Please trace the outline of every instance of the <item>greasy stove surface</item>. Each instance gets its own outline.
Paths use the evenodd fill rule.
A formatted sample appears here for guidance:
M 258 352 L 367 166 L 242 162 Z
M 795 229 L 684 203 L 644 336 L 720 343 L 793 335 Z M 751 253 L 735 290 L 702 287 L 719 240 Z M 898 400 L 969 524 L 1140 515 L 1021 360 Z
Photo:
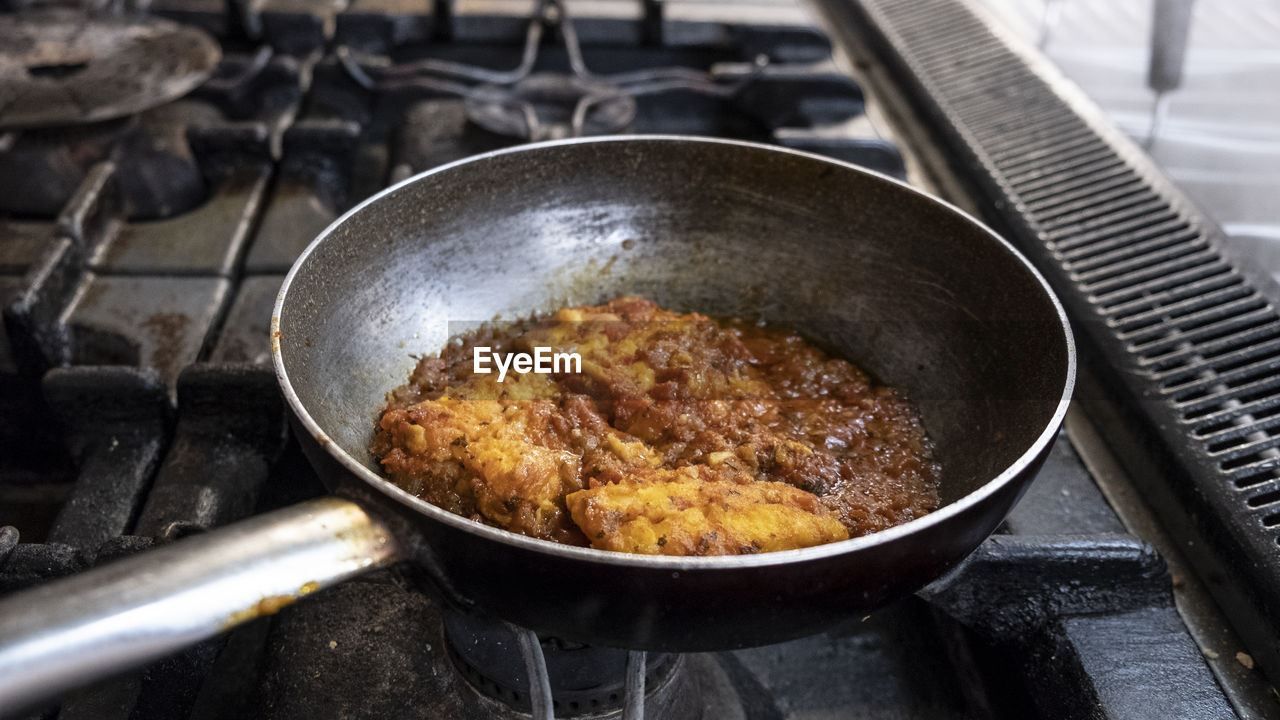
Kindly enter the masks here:
M 784 1 L 729 5 L 685 1 L 572 3 L 580 59 L 560 32 L 548 32 L 538 49 L 536 73 L 518 87 L 534 118 L 501 92 L 501 72 L 521 66 L 533 3 L 361 1 L 304 6 L 271 0 L 253 4 L 151 0 L 150 13 L 209 31 L 222 44 L 222 61 L 194 93 L 127 118 L 80 126 L 24 130 L 0 136 L 0 291 L 6 320 L 0 347 L 0 524 L 0 593 L 13 591 L 324 492 L 285 430 L 283 409 L 267 360 L 267 324 L 276 290 L 293 259 L 318 231 L 358 200 L 413 173 L 484 150 L 573 131 L 573 106 L 584 90 L 566 79 L 583 64 L 592 76 L 645 70 L 624 96 L 608 93 L 585 114 L 582 129 L 704 134 L 783 143 L 909 178 L 903 154 L 867 120 L 864 91 L 832 62 L 832 45 L 799 8 Z M 1173 607 L 1170 578 L 1156 553 L 1126 533 L 1064 436 L 1040 478 L 1002 530 L 962 570 L 916 597 L 816 637 L 771 647 L 679 658 L 651 688 L 650 707 L 669 717 L 741 718 L 1074 717 L 1235 717 Z M 516 696 L 462 672 L 446 644 L 440 608 L 410 569 L 398 568 L 341 585 L 156 664 L 69 694 L 32 718 L 510 717 L 517 712 L 492 698 Z M 564 701 L 559 717 L 592 711 Z M 441 63 L 485 66 L 487 75 Z

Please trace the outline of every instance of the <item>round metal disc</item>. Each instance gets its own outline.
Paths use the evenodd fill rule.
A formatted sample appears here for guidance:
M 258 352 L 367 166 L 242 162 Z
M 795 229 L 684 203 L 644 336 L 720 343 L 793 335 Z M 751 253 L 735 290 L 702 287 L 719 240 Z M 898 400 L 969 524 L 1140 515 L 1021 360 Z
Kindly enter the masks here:
M 78 12 L 44 11 L 0 16 L 0 128 L 40 127 L 89 123 L 137 113 L 184 95 L 209 77 L 221 56 L 217 43 L 201 30 L 158 19 L 88 18 Z

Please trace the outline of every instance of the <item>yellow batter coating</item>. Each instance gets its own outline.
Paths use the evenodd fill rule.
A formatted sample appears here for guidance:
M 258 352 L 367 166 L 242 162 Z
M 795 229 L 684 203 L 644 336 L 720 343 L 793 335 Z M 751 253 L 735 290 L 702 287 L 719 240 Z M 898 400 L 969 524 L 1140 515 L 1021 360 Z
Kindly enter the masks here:
M 749 476 L 741 476 L 742 482 L 731 480 L 701 480 L 703 468 L 692 466 L 665 472 L 667 479 L 651 476 L 640 482 L 629 480 L 571 493 L 566 500 L 575 523 L 585 531 L 594 548 L 625 552 L 670 555 L 746 554 L 807 547 L 846 539 L 850 536 L 834 512 L 822 505 L 815 496 L 785 483 L 752 481 Z

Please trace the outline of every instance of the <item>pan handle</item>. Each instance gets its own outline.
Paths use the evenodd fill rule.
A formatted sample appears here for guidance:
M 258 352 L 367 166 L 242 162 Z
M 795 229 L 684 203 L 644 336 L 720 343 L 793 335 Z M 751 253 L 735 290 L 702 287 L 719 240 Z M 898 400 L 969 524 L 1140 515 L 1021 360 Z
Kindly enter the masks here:
M 254 618 L 274 612 L 306 594 L 399 559 L 400 550 L 393 536 L 383 523 L 350 500 L 326 497 L 285 508 L 10 596 L 0 602 L 0 707 L 13 710 L 53 697 L 63 691 L 161 657 Z

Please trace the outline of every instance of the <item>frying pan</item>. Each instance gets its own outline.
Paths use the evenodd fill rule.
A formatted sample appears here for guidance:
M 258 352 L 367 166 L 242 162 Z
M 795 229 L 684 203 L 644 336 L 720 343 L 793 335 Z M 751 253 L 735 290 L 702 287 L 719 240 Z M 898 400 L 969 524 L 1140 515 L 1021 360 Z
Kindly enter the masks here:
M 387 189 L 341 217 L 304 251 L 283 283 L 273 317 L 273 362 L 303 450 L 333 494 L 20 593 L 0 603 L 0 708 L 13 706 L 168 653 L 358 573 L 401 559 L 419 564 L 451 603 L 570 640 L 625 648 L 682 652 L 726 649 L 777 642 L 813 633 L 918 589 L 955 566 L 997 527 L 1046 457 L 1064 416 L 1074 381 L 1075 347 L 1062 308 L 1037 272 L 1004 241 L 965 213 L 887 177 L 814 155 L 740 142 L 648 135 L 553 142 L 500 151 L 441 167 Z M 884 532 L 806 549 L 732 557 L 651 557 L 560 545 L 488 527 L 434 507 L 383 480 L 367 447 L 386 391 L 404 382 L 418 355 L 436 352 L 460 325 L 625 295 L 642 294 L 671 309 L 756 317 L 788 325 L 906 391 L 918 406 L 943 468 L 940 510 Z

